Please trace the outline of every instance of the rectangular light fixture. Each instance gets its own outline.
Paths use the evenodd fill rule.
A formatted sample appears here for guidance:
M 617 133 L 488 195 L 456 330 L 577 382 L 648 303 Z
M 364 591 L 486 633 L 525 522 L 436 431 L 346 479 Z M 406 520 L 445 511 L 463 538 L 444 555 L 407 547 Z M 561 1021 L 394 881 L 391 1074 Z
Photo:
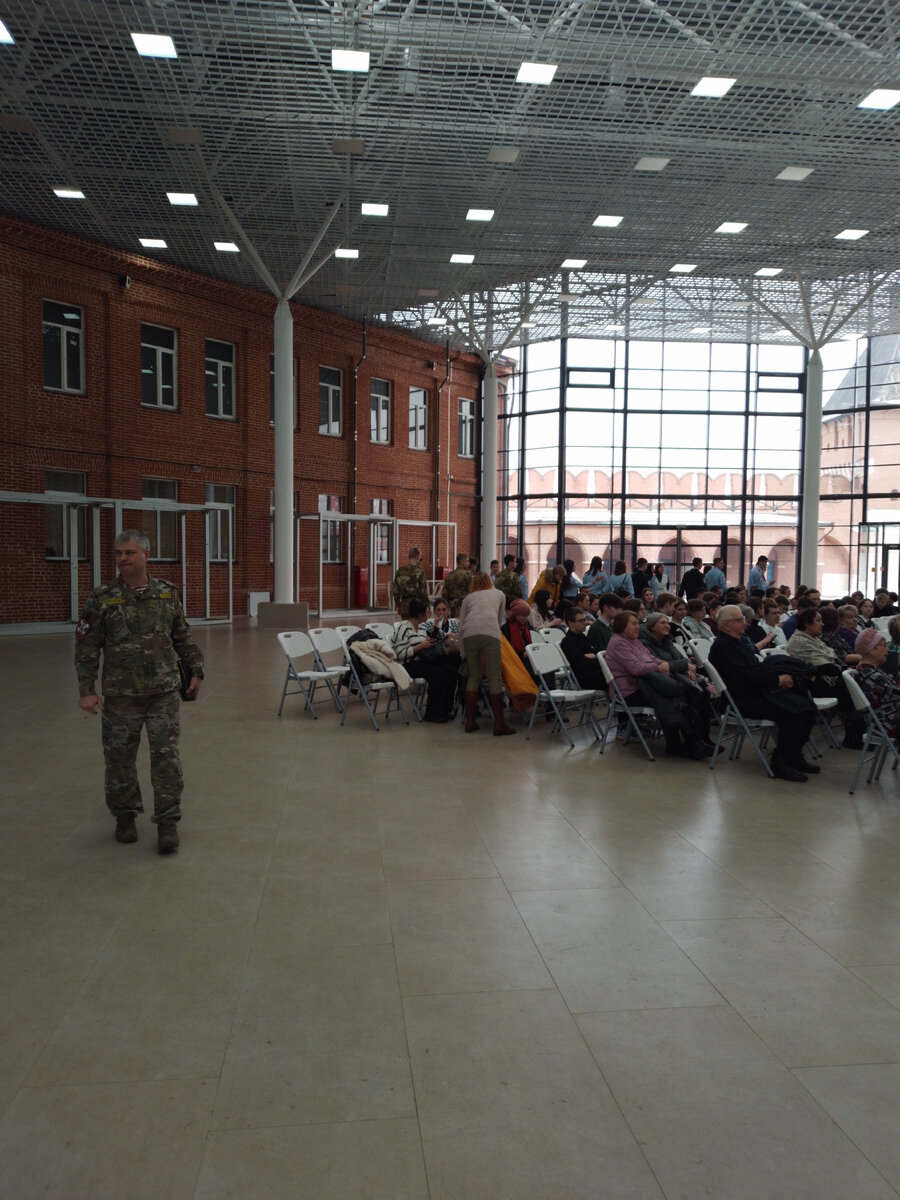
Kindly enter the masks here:
M 625 329 L 625 325 L 617 323 L 610 323 L 605 326 L 605 330 L 616 331 L 620 331 Z
M 142 237 L 139 240 L 141 246 L 145 248 L 162 249 L 168 248 L 165 240 L 160 238 Z
M 85 199 L 83 191 L 74 188 L 58 187 L 53 189 L 54 193 L 58 198 L 71 199 Z
M 759 277 L 774 277 L 782 273 L 783 268 L 763 267 L 756 271 L 755 275 Z
M 693 334 L 706 334 L 711 332 L 711 327 L 704 327 L 694 327 L 689 331 Z
M 532 329 L 536 327 L 536 322 L 523 322 L 519 328 L 523 330 Z
M 438 316 L 428 318 L 427 324 L 431 326 L 442 326 L 447 324 L 447 318 Z
M 696 268 L 697 264 L 681 263 L 675 263 L 670 269 L 670 273 L 692 273 Z
M 450 263 L 465 264 L 470 264 L 474 262 L 474 254 L 458 253 L 453 253 L 450 258 Z
M 732 87 L 736 81 L 736 78 L 709 76 L 701 78 L 692 90 L 690 94 L 694 96 L 716 98 L 724 96 Z
M 557 64 L 539 63 L 522 61 L 516 77 L 516 82 L 543 85 L 547 85 L 551 83 L 557 70 Z
M 359 255 L 359 250 L 355 248 L 338 247 L 335 251 L 335 257 L 345 259 L 358 259 Z
M 671 162 L 669 158 L 649 156 L 642 156 L 637 162 L 634 169 L 641 171 L 661 171 Z
M 434 289 L 418 289 L 417 296 L 421 298 L 436 298 L 439 296 L 439 292 Z
M 562 292 L 557 297 L 557 301 L 561 304 L 578 302 L 582 297 L 582 295 L 578 293 L 570 293 Z
M 174 206 L 198 206 L 198 201 L 197 196 L 193 193 L 167 192 L 167 197 L 170 203 Z
M 331 65 L 333 70 L 352 72 L 368 72 L 370 67 L 370 55 L 368 51 L 363 51 L 335 48 L 331 49 Z
M 171 37 L 167 35 L 137 33 L 131 32 L 131 38 L 140 56 L 173 59 L 177 58 L 177 52 Z
M 0 22 L 0 44 L 7 44 L 11 45 L 15 44 L 14 39 L 5 25 L 1 20 Z
M 513 164 L 517 161 L 520 151 L 519 147 L 505 146 L 491 146 L 488 151 L 486 161 L 490 163 L 503 164 Z
M 364 139 L 358 138 L 335 138 L 332 142 L 332 150 L 335 155 L 362 155 L 365 151 L 365 144 Z
M 470 221 L 478 221 L 487 222 L 493 219 L 495 213 L 495 209 L 470 208 L 467 213 L 466 219 Z
M 863 229 L 848 228 L 841 231 L 835 237 L 836 240 L 857 240 L 867 235 L 870 231 Z
M 900 102 L 900 90 L 890 89 L 876 89 L 864 98 L 857 107 L 861 108 L 877 110 L 889 110 Z
M 572 269 L 581 270 L 586 264 L 587 260 L 583 259 L 567 258 L 562 262 L 561 267 L 563 269 Z
M 214 247 L 217 251 L 224 252 L 239 253 L 239 247 L 234 241 L 214 241 Z
M 799 166 L 787 166 L 775 177 L 777 180 L 792 181 L 800 181 L 804 180 L 813 172 L 814 168 Z
M 365 216 L 384 217 L 388 215 L 389 211 L 389 205 L 385 204 L 366 202 L 361 203 L 361 214 Z
M 623 220 L 622 216 L 599 214 L 593 222 L 593 226 L 598 227 L 607 227 L 611 228 L 619 226 Z
M 714 230 L 716 233 L 731 234 L 736 234 L 741 232 L 747 228 L 747 223 L 737 222 L 724 222 Z

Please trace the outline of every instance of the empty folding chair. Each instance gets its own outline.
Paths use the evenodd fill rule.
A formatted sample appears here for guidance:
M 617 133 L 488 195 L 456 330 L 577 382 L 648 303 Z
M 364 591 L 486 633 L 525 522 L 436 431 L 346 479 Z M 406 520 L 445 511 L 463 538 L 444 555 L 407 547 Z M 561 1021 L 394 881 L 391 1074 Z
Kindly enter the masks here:
M 623 744 L 627 745 L 632 736 L 638 739 L 650 761 L 655 761 L 655 757 L 650 748 L 636 718 L 641 717 L 651 720 L 654 730 L 658 729 L 658 718 L 655 709 L 650 705 L 630 706 L 622 693 L 616 680 L 606 661 L 605 651 L 598 651 L 597 655 L 605 680 L 610 691 L 610 698 L 603 738 L 603 748 L 607 744 L 613 720 L 617 722 L 620 716 L 625 716 L 623 736 Z
M 572 749 L 575 743 L 563 719 L 563 713 L 566 708 L 578 707 L 583 722 L 589 725 L 595 738 L 601 742 L 601 753 L 603 749 L 602 734 L 593 713 L 594 689 L 567 686 L 563 687 L 548 686 L 545 677 L 553 679 L 558 671 L 567 679 L 571 668 L 558 646 L 548 642 L 531 644 L 525 647 L 525 652 L 538 685 L 538 693 L 527 728 L 526 740 L 530 738 L 538 706 L 542 703 L 547 704 L 555 716 L 554 727 L 560 726 Z
M 771 730 L 776 728 L 775 723 L 769 719 L 754 717 L 746 717 L 740 712 L 722 678 L 713 664 L 708 660 L 703 669 L 714 688 L 720 704 L 720 710 L 718 715 L 719 729 L 712 758 L 710 760 L 710 770 L 714 769 L 719 751 L 726 739 L 732 742 L 729 758 L 733 760 L 739 758 L 745 740 L 749 740 L 769 776 L 774 778 L 774 773 L 762 750 L 761 744 L 754 736 L 754 730 L 761 733 L 761 738 L 763 745 Z M 728 726 L 732 726 L 732 732 L 728 732 Z
M 870 765 L 866 783 L 879 780 L 885 763 L 889 757 L 893 757 L 892 769 L 897 770 L 900 765 L 900 756 L 895 741 L 890 735 L 878 713 L 871 705 L 860 685 L 855 671 L 847 669 L 842 674 L 856 711 L 864 716 L 865 731 L 849 793 L 853 795 L 864 764 L 868 761 Z
M 327 686 L 337 710 L 343 711 L 336 686 L 345 672 L 342 667 L 319 667 L 311 640 L 306 633 L 298 631 L 278 633 L 278 641 L 287 659 L 287 668 L 277 716 L 281 716 L 287 694 L 303 694 L 306 709 L 317 719 L 313 701 L 317 686 L 322 683 Z M 298 669 L 298 664 L 307 658 L 312 665 L 305 669 Z M 296 691 L 288 693 L 290 683 L 298 685 Z

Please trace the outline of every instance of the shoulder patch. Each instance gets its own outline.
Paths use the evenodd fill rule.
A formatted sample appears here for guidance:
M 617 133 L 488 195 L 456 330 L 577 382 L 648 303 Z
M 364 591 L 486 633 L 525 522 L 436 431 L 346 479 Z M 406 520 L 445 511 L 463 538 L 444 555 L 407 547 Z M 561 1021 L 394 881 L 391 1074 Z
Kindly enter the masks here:
M 112 597 L 104 598 L 104 605 L 109 606 L 118 605 L 126 603 L 126 598 L 123 596 L 114 596 Z
M 83 617 L 77 624 L 75 632 L 77 637 L 84 637 L 90 630 L 90 624 L 88 620 Z

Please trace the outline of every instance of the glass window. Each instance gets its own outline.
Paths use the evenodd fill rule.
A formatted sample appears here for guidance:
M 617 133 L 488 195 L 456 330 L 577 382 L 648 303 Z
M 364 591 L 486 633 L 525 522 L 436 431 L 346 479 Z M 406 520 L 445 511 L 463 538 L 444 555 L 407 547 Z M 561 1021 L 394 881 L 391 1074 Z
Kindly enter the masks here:
M 275 387 L 275 357 L 273 352 L 270 356 L 269 381 L 269 423 L 274 427 Z M 292 369 L 293 427 L 296 432 L 297 425 L 297 359 L 292 358 Z
M 225 510 L 213 510 L 208 515 L 209 545 L 210 560 L 226 562 L 230 559 L 235 562 L 234 548 L 229 537 L 229 512 Z M 233 485 L 207 484 L 205 490 L 205 498 L 207 502 L 230 504 L 232 508 L 232 530 L 236 493 L 236 489 Z
M 177 341 L 176 330 L 149 324 L 141 324 L 141 401 L 144 406 L 171 409 L 177 409 L 176 363 Z
M 235 345 L 211 339 L 205 339 L 205 373 L 206 415 L 228 419 L 235 419 L 235 400 L 234 377 Z
M 427 395 L 424 388 L 412 387 L 409 394 L 409 447 L 414 449 L 423 450 L 427 449 Z
M 474 457 L 475 404 L 474 400 L 460 398 L 459 402 L 458 423 L 458 456 L 463 457 Z
M 342 374 L 340 370 L 319 366 L 319 434 L 340 437 L 342 430 Z
M 69 509 L 62 505 L 48 505 L 44 507 L 45 521 L 45 555 L 47 559 L 66 559 L 70 558 L 69 541 Z M 86 478 L 83 472 L 56 470 L 46 470 L 45 475 L 45 492 L 59 492 L 80 495 L 86 495 Z M 79 507 L 77 511 L 77 556 L 79 560 L 86 560 L 86 507 Z
M 142 529 L 150 541 L 150 558 L 156 560 L 176 560 L 178 556 L 177 549 L 178 513 L 156 510 L 142 510 Z M 144 499 L 163 499 L 175 501 L 178 497 L 178 484 L 176 480 L 164 479 L 143 479 L 142 484 L 142 495 Z
M 340 563 L 342 559 L 342 521 L 324 520 L 322 526 L 321 561 L 325 563 Z M 318 510 L 320 512 L 342 512 L 342 497 L 337 495 L 318 495 Z
M 83 394 L 83 311 L 80 307 L 44 300 L 42 306 L 43 370 L 43 386 L 48 389 Z
M 378 565 L 391 563 L 391 531 L 392 527 L 390 523 L 378 523 L 375 527 L 375 560 Z M 377 515 L 390 516 L 391 510 L 391 501 L 384 499 L 371 499 L 370 504 L 370 513 Z
M 372 443 L 387 445 L 391 443 L 391 385 L 389 381 L 373 378 L 370 382 L 370 439 Z

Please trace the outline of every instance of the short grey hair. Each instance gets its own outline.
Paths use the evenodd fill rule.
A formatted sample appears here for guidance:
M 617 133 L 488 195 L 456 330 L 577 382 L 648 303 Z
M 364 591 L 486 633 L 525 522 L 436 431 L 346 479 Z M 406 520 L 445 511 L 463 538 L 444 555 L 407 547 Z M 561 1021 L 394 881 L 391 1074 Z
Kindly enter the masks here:
M 733 620 L 744 619 L 744 616 L 739 605 L 733 605 L 729 604 L 721 607 L 717 615 L 717 622 L 720 623 Z
M 131 541 L 136 542 L 145 554 L 149 554 L 150 550 L 150 541 L 148 537 L 144 532 L 134 529 L 128 529 L 121 532 L 115 539 L 114 546 L 119 546 Z
M 749 622 L 753 620 L 755 616 L 753 608 L 749 605 L 742 605 L 744 604 L 738 606 L 744 618 Z

